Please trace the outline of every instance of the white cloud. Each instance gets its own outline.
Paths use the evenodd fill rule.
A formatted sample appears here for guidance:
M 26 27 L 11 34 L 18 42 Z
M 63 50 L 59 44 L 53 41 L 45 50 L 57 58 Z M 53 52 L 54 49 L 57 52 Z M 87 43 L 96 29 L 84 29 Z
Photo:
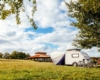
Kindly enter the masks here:
M 72 26 L 70 26 L 70 19 L 67 15 L 66 13 L 67 9 L 64 3 L 65 2 L 63 2 L 59 0 L 47 0 L 41 1 L 43 0 L 37 0 L 37 12 L 35 14 L 34 19 L 39 27 L 43 28 L 47 28 L 51 26 L 54 30 L 50 33 L 45 34 L 41 33 L 37 33 L 33 31 L 24 31 L 28 28 L 32 28 L 31 27 L 29 20 L 27 18 L 25 13 L 21 13 L 21 17 L 22 23 L 21 25 L 16 25 L 16 21 L 14 17 L 16 15 L 13 15 L 9 17 L 4 21 L 0 21 L 0 52 L 10 52 L 10 53 L 15 50 L 26 52 L 31 54 L 32 55 L 37 51 L 46 51 L 47 53 L 51 53 L 53 51 L 60 51 L 65 52 L 67 48 L 72 48 L 73 46 L 71 45 L 73 40 L 74 39 L 76 34 L 78 31 L 79 30 L 74 30 Z M 100 54 L 96 51 L 96 48 L 94 48 L 90 50 L 84 50 L 90 54 L 88 55 L 97 56 Z M 28 0 L 26 0 L 25 3 L 25 4 L 27 8 L 27 12 L 30 16 L 31 9 L 31 5 L 27 5 L 28 1 L 27 3 Z M 58 47 L 52 48 L 50 45 L 44 44 L 47 43 L 48 43 Z
M 47 0 L 43 1 L 37 0 L 38 4 L 37 2 L 37 12 L 36 12 L 34 17 L 36 21 L 37 21 L 39 26 L 44 27 L 53 26 L 53 24 L 54 24 L 60 20 L 61 21 L 60 19 L 62 18 L 63 19 L 62 17 L 64 16 L 60 15 L 61 14 L 60 11 L 59 6 L 60 4 L 58 0 Z
M 62 10 L 66 11 L 67 9 L 67 5 L 66 7 L 65 2 L 61 2 L 59 8 Z
M 70 3 L 70 1 L 77 2 L 79 0 L 63 0 L 66 2 Z

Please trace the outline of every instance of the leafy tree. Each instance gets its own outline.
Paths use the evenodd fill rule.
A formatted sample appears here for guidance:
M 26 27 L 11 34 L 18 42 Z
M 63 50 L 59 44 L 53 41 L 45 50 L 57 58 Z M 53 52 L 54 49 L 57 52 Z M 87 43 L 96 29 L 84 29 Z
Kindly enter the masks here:
M 10 58 L 10 54 L 7 52 L 3 54 L 3 58 L 8 59 Z
M 10 56 L 11 59 L 17 59 L 18 57 L 18 51 L 13 51 L 11 55 Z
M 25 59 L 29 57 L 30 55 L 23 52 L 13 51 L 11 55 L 10 56 L 11 59 Z
M 26 58 L 26 54 L 23 52 L 18 52 L 18 59 L 25 59 Z
M 26 58 L 30 57 L 30 54 L 28 52 L 26 55 Z
M 20 12 L 25 12 L 26 9 L 24 4 L 24 0 L 0 0 L 0 19 L 4 20 L 5 19 L 9 16 L 13 14 L 17 15 L 15 16 L 16 20 L 17 25 L 18 24 L 21 24 L 20 16 Z M 37 28 L 35 23 L 33 19 L 34 14 L 36 10 L 36 0 L 28 0 L 33 4 L 32 9 L 32 15 L 31 13 L 32 17 L 28 17 L 30 16 L 26 14 L 26 15 L 28 18 L 31 24 L 34 28 L 35 30 Z M 5 8 L 8 6 L 7 5 L 11 8 L 9 9 Z
M 77 27 L 79 29 L 79 33 L 77 35 L 75 40 L 74 41 L 74 45 L 81 48 L 88 48 L 97 47 L 99 51 L 100 47 L 100 16 L 99 18 L 100 14 L 100 0 L 78 0 L 76 1 L 70 1 L 70 3 L 65 2 L 68 8 L 68 16 L 72 17 L 70 18 L 74 18 L 77 20 L 73 22 L 72 21 L 71 25 Z
M 0 58 L 2 58 L 2 54 L 3 55 L 0 51 Z

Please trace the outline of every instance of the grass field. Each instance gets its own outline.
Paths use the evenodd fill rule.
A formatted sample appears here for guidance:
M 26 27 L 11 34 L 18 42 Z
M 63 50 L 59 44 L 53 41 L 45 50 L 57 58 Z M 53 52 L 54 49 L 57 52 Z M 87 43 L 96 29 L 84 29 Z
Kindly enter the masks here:
M 0 80 L 100 80 L 100 68 L 82 68 L 70 66 L 60 66 L 54 65 L 53 63 L 47 62 L 49 63 L 45 62 L 36 62 L 29 60 L 13 60 L 7 59 L 9 60 L 0 59 Z

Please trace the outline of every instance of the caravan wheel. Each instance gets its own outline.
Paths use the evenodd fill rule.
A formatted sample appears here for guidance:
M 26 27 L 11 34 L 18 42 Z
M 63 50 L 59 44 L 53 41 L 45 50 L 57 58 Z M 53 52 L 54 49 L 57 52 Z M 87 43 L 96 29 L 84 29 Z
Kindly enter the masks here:
M 77 62 L 74 62 L 72 65 L 76 67 L 78 66 Z

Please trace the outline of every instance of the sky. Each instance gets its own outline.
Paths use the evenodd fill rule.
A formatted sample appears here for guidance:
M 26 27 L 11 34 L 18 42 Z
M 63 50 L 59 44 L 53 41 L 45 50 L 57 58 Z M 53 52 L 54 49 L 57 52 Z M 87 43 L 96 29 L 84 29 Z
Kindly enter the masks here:
M 76 35 L 77 34 L 79 30 L 75 27 L 70 25 L 71 22 L 75 20 L 75 19 L 70 18 L 67 14 L 68 9 L 63 1 L 64 0 L 36 0 L 37 2 L 37 10 L 34 15 L 34 21 L 35 21 L 37 26 L 38 26 L 37 30 L 34 30 L 26 16 L 26 13 L 30 16 L 31 12 L 32 5 L 29 1 L 28 3 L 29 0 L 24 0 L 24 4 L 26 8 L 26 12 L 27 13 L 20 12 L 21 22 L 22 20 L 21 25 L 18 25 L 16 24 L 15 15 L 10 16 L 5 20 L 0 20 L 0 52 L 4 53 L 7 52 L 11 53 L 16 50 L 17 51 L 21 51 L 27 53 L 31 54 L 29 55 L 34 55 L 35 52 L 42 51 L 47 52 L 47 54 L 49 54 L 56 51 L 57 52 L 65 52 L 67 48 L 68 49 L 70 48 L 74 48 L 76 47 L 72 46 L 73 40 L 75 39 Z M 100 54 L 94 46 L 92 49 L 81 49 L 84 51 L 90 56 L 99 56 L 100 58 Z M 65 1 L 69 2 L 69 0 L 67 0 Z

